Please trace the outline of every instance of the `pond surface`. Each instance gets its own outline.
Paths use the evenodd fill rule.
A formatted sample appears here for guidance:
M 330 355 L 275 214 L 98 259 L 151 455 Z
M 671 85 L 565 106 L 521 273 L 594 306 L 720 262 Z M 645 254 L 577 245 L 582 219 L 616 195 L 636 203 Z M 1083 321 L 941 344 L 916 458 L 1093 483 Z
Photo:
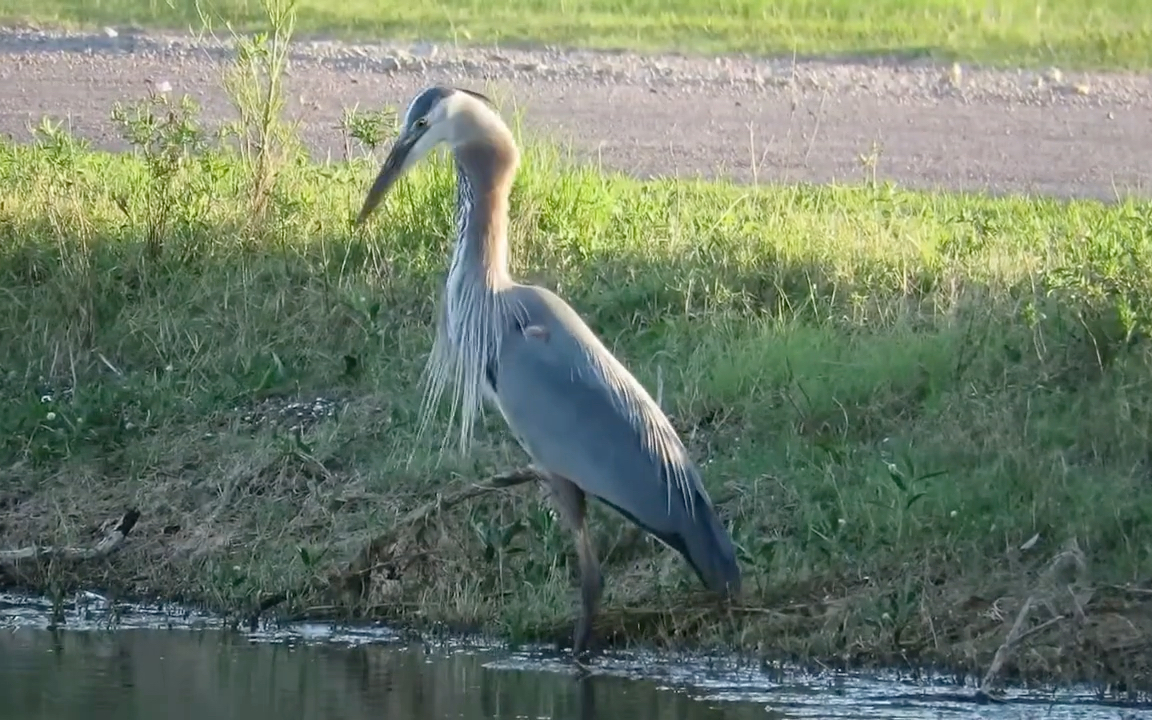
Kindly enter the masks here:
M 732 659 L 706 659 L 618 652 L 599 659 L 591 675 L 579 676 L 562 655 L 546 650 L 512 652 L 497 646 L 408 643 L 386 629 L 305 624 L 256 633 L 228 632 L 213 618 L 181 610 L 117 605 L 114 613 L 100 597 L 87 594 L 66 605 L 61 629 L 52 629 L 50 603 L 0 593 L 0 718 L 68 720 L 204 719 L 223 720 L 349 719 L 428 720 L 446 719 L 591 720 L 735 720 L 789 718 L 1074 718 L 1078 720 L 1152 718 L 1149 709 L 1104 705 L 1088 691 L 1009 695 L 1009 702 L 983 705 L 972 702 L 972 688 L 871 677 L 767 672 Z

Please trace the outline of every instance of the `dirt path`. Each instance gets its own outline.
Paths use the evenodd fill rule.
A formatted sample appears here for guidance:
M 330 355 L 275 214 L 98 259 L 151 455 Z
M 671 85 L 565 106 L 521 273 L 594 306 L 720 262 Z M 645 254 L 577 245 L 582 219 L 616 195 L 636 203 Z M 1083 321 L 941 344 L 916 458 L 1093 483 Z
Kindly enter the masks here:
M 909 64 L 659 57 L 542 50 L 464 50 L 432 45 L 355 45 L 303 41 L 295 52 L 290 82 L 292 113 L 303 120 L 306 140 L 317 153 L 343 154 L 343 144 L 336 126 L 343 106 L 403 105 L 419 87 L 434 82 L 465 84 L 512 100 L 524 111 L 525 130 L 572 142 L 578 156 L 636 175 L 726 176 L 739 181 L 853 181 L 871 173 L 860 158 L 878 153 L 875 176 L 915 187 L 1024 192 L 1109 199 L 1126 194 L 1152 196 L 1152 76 L 1010 72 L 964 69 L 958 80 L 952 68 Z M 196 96 L 210 119 L 226 118 L 231 111 L 218 85 L 218 63 L 224 52 L 222 43 L 126 31 L 91 35 L 0 30 L 0 131 L 26 140 L 29 126 L 45 114 L 70 119 L 73 130 L 105 147 L 121 147 L 108 118 L 113 102 L 143 95 L 150 80 Z

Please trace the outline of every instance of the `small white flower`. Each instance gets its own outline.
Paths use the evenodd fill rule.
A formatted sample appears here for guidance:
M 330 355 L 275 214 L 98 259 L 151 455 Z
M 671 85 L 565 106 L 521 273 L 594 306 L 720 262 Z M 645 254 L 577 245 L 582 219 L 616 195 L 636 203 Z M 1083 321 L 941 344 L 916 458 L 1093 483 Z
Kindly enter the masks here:
M 956 517 L 958 513 L 956 510 L 953 510 L 949 513 L 950 517 L 954 518 Z
M 54 421 L 56 418 L 56 413 L 54 412 L 48 412 L 45 418 L 49 421 Z

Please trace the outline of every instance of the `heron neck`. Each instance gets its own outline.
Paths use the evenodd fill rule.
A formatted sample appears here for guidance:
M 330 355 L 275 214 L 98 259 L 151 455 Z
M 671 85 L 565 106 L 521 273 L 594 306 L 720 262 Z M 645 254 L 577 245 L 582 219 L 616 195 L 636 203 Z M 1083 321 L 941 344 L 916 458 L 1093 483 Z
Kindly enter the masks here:
M 470 279 L 492 290 L 511 283 L 508 267 L 508 240 L 509 196 L 518 161 L 516 149 L 511 143 L 477 142 L 456 148 L 458 211 L 457 224 L 458 238 L 453 265 Z

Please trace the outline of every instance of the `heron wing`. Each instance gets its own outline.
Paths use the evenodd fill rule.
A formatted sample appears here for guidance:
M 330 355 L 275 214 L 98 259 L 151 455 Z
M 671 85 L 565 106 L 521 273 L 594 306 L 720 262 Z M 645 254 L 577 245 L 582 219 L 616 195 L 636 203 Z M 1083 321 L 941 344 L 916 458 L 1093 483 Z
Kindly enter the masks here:
M 611 354 L 575 312 L 556 295 L 538 288 L 523 288 L 517 304 L 524 310 L 515 329 L 504 335 L 494 374 L 496 397 L 508 425 L 533 461 L 548 471 L 564 477 L 588 493 L 599 498 L 684 555 L 708 585 L 715 587 L 718 572 L 729 585 L 737 572 L 730 539 L 716 516 L 697 469 L 670 423 L 643 387 Z

